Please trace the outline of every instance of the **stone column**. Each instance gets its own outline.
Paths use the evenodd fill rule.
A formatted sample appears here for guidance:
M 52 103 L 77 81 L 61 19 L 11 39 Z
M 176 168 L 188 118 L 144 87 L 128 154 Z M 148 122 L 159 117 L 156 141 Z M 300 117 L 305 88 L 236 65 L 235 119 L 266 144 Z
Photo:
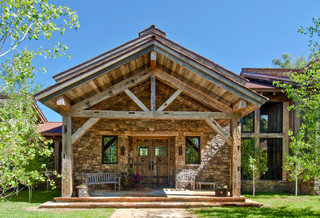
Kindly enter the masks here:
M 63 120 L 62 141 L 62 180 L 61 191 L 62 197 L 70 197 L 72 196 L 73 188 L 73 161 L 72 140 L 72 120 L 70 116 L 71 115 L 61 115 L 63 116 Z
M 233 197 L 240 197 L 241 193 L 241 127 L 240 118 L 234 118 L 236 119 L 232 119 L 231 124 L 232 143 L 231 150 L 231 174 L 232 178 L 231 179 L 232 182 L 231 187 L 232 185 L 231 193 Z

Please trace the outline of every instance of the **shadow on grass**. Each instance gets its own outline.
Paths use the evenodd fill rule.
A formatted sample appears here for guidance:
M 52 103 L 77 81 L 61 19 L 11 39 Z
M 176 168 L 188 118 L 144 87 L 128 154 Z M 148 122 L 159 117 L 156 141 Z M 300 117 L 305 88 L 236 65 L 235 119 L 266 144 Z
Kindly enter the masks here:
M 208 208 L 196 210 L 194 210 L 195 214 L 200 217 L 216 217 L 214 216 L 221 217 L 299 217 L 303 216 L 304 217 L 308 216 L 313 217 L 320 217 L 320 212 L 312 210 L 310 207 L 304 208 L 294 209 L 286 207 L 274 207 L 252 208 L 229 207 L 228 207 L 224 207 L 220 208 Z
M 57 190 L 48 190 L 50 191 L 44 190 L 34 190 L 32 193 L 32 198 L 31 203 L 42 203 L 53 200 L 54 197 L 58 197 L 61 196 L 61 190 L 59 189 L 55 189 Z M 29 195 L 28 190 L 23 190 L 19 192 L 19 196 L 14 195 L 10 198 L 8 200 L 12 202 L 29 202 Z

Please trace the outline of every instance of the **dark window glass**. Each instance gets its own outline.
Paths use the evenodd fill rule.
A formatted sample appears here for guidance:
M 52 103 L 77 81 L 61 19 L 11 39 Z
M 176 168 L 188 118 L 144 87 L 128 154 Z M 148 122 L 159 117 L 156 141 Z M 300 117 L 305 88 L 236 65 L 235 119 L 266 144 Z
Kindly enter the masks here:
M 249 146 L 253 148 L 255 145 L 255 139 L 251 138 L 242 138 L 241 141 L 241 149 L 243 149 L 243 148 L 248 146 L 249 148 Z M 246 180 L 250 179 L 250 176 L 245 174 L 241 168 L 241 178 L 242 180 Z M 244 152 L 240 153 L 243 155 L 244 155 Z M 242 160 L 244 159 L 243 157 Z
M 282 114 L 282 103 L 277 103 L 269 102 L 261 106 L 260 111 L 260 132 L 270 133 L 271 132 L 278 133 L 282 132 L 282 119 L 283 121 Z
M 241 118 L 241 131 L 244 132 L 254 132 L 254 112 L 251 113 Z
M 268 171 L 260 178 L 263 180 L 282 180 L 282 139 L 260 139 L 260 145 L 262 149 L 266 152 L 267 152 L 267 163 Z
M 104 136 L 103 138 L 103 142 L 102 159 L 102 163 L 107 164 L 116 164 L 118 161 L 118 137 L 116 136 Z
M 185 158 L 186 164 L 200 164 L 200 137 L 186 137 L 186 156 Z

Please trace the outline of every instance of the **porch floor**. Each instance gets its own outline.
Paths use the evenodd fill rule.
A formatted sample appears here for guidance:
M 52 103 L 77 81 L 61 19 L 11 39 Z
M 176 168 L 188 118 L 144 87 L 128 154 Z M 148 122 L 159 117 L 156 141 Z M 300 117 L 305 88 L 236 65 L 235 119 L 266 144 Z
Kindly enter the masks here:
M 262 204 L 248 200 L 244 196 L 236 197 L 216 197 L 214 191 L 210 190 L 193 191 L 187 190 L 163 189 L 151 189 L 145 188 L 134 191 L 116 191 L 96 190 L 91 193 L 91 197 L 57 197 L 52 201 L 41 204 L 39 208 L 190 208 L 201 207 L 224 206 L 243 206 L 260 207 Z

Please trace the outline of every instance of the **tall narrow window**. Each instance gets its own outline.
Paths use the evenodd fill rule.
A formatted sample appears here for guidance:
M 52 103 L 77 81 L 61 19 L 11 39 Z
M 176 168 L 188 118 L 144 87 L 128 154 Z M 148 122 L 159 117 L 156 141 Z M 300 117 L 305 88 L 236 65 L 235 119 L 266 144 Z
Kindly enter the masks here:
M 247 132 L 249 133 L 254 132 L 254 112 L 251 113 L 247 115 L 242 118 L 241 119 L 241 131 L 243 132 Z
M 267 164 L 268 170 L 261 178 L 261 179 L 266 180 L 281 180 L 282 178 L 282 139 L 272 138 L 273 139 L 268 138 L 270 139 L 260 139 L 260 145 L 262 149 L 266 152 L 267 152 Z
M 185 154 L 186 152 L 185 160 L 186 164 L 200 164 L 200 137 L 191 137 L 187 136 L 186 139 L 186 149 Z
M 118 161 L 118 137 L 116 136 L 104 136 L 103 139 L 102 158 L 102 163 L 105 164 L 116 164 Z
M 241 160 L 243 160 L 245 159 L 244 156 L 248 156 L 250 151 L 254 148 L 255 144 L 255 139 L 253 138 L 242 138 L 241 141 L 241 156 L 242 154 Z M 241 166 L 241 179 L 243 180 L 247 180 L 251 178 L 251 174 L 250 176 L 249 172 L 245 171 L 242 165 Z
M 268 102 L 261 106 L 260 111 L 260 132 L 267 133 L 281 133 L 282 131 L 282 120 L 283 122 L 282 113 L 282 103 L 280 102 L 276 103 L 272 102 Z

